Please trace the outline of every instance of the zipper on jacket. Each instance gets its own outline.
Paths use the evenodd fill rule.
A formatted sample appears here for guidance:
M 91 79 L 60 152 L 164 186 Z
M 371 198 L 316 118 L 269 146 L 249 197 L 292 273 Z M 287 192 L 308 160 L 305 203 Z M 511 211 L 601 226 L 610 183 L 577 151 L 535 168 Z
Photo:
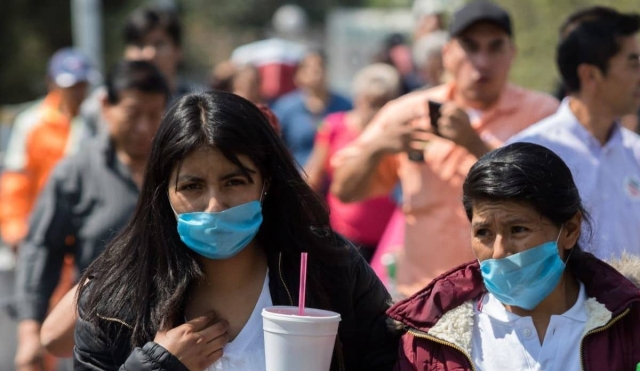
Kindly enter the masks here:
M 589 331 L 582 338 L 580 342 L 580 358 L 581 370 L 585 371 L 584 360 L 584 340 L 587 336 L 607 330 L 611 327 L 618 321 L 630 312 L 630 308 L 627 308 L 626 310 L 611 320 L 605 325 Z
M 407 332 L 411 334 L 415 337 L 424 339 L 429 340 L 442 345 L 448 346 L 462 353 L 469 363 L 473 371 L 477 371 L 470 357 L 465 350 L 458 346 L 454 344 L 437 338 L 433 336 L 418 330 L 414 329 L 409 329 Z
M 96 314 L 97 317 L 103 320 L 117 323 L 122 325 L 132 330 L 134 329 L 134 327 L 123 321 L 119 319 L 115 318 L 107 317 L 99 315 L 101 314 Z
M 294 306 L 293 300 L 290 292 L 283 277 L 282 268 L 282 253 L 279 253 L 279 260 L 278 265 L 279 275 L 281 282 L 284 287 L 290 301 L 290 306 Z

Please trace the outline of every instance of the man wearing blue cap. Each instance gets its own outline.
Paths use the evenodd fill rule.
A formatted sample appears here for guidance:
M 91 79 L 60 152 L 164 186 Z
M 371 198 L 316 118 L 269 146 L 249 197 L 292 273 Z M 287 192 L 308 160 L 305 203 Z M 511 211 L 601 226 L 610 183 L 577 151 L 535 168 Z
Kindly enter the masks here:
M 93 81 L 97 74 L 86 55 L 72 48 L 63 48 L 55 53 L 49 62 L 47 77 L 49 92 L 42 102 L 31 108 L 14 126 L 5 161 L 5 168 L 0 180 L 0 229 L 3 241 L 16 250 L 27 234 L 27 225 L 30 213 L 41 190 L 45 184 L 51 171 L 60 159 L 74 152 L 84 129 L 82 121 L 77 118 L 80 106 L 86 95 L 89 83 Z M 60 295 L 69 288 L 61 288 Z
M 26 112 L 24 117 L 17 120 L 12 133 L 4 163 L 4 172 L 0 178 L 0 230 L 4 242 L 15 248 L 27 233 L 27 218 L 40 188 L 44 185 L 50 171 L 60 158 L 74 151 L 78 143 L 74 138 L 79 137 L 83 127 L 82 123 L 75 119 L 79 112 L 80 106 L 87 92 L 88 84 L 98 74 L 93 68 L 87 56 L 72 48 L 64 48 L 55 53 L 49 62 L 47 77 L 49 92 L 42 102 Z

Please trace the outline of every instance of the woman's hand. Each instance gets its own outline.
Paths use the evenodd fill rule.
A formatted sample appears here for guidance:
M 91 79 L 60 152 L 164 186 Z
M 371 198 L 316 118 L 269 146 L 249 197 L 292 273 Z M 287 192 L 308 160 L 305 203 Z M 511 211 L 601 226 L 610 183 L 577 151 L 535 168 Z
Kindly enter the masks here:
M 228 342 L 228 331 L 229 325 L 227 321 L 216 318 L 215 312 L 210 312 L 202 316 L 196 318 L 168 331 L 159 331 L 153 341 L 162 346 L 173 355 L 191 371 L 201 371 L 205 369 L 222 357 L 223 348 Z

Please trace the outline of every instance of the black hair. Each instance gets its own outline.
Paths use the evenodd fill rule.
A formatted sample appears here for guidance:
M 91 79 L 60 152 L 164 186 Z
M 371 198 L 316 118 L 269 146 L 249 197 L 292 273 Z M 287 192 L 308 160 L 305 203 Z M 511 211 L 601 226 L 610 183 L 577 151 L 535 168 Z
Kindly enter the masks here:
M 125 90 L 133 89 L 145 93 L 156 93 L 165 95 L 166 102 L 169 98 L 169 89 L 166 81 L 161 73 L 156 66 L 149 62 L 145 61 L 121 61 L 112 68 L 106 79 L 107 99 L 110 104 L 116 104 L 120 101 L 121 93 Z
M 581 198 L 570 169 L 560 157 L 546 147 L 530 143 L 514 143 L 490 152 L 482 157 L 470 170 L 463 185 L 463 203 L 467 216 L 471 221 L 473 212 L 473 203 L 480 201 L 508 201 L 525 203 L 531 206 L 544 217 L 550 219 L 558 228 L 580 212 L 583 216 L 583 223 L 590 227 L 590 218 L 582 203 Z
M 108 246 L 103 254 L 86 269 L 81 280 L 79 298 L 87 293 L 85 317 L 98 327 L 99 317 L 122 318 L 123 307 L 130 314 L 133 330 L 130 341 L 132 346 L 141 346 L 152 338 L 158 330 L 166 329 L 179 318 L 189 285 L 205 278 L 195 253 L 185 246 L 178 235 L 175 217 L 168 198 L 171 174 L 186 156 L 203 147 L 216 148 L 230 161 L 246 171 L 238 159 L 238 155 L 245 155 L 253 162 L 268 186 L 268 193 L 263 199 L 263 222 L 256 238 L 270 262 L 283 256 L 299 258 L 301 250 L 309 253 L 308 292 L 316 294 L 321 307 L 331 310 L 331 303 L 326 294 L 330 290 L 320 278 L 322 264 L 335 264 L 347 257 L 347 250 L 329 227 L 329 214 L 323 199 L 310 188 L 300 174 L 293 158 L 280 138 L 257 107 L 245 99 L 230 93 L 215 91 L 203 93 L 192 93 L 183 97 L 172 106 L 164 118 L 155 137 L 139 198 L 132 220 Z M 325 231 L 326 235 L 313 232 L 319 229 Z M 92 285 L 84 285 L 90 278 Z
M 640 15 L 636 13 L 624 14 L 608 7 L 594 6 L 574 13 L 564 22 L 560 29 L 560 39 L 556 52 L 556 61 L 566 89 L 569 93 L 578 92 L 581 88 L 577 70 L 580 64 L 588 64 L 595 65 L 605 74 L 607 73 L 609 60 L 621 50 L 620 38 L 632 36 L 640 30 Z
M 126 45 L 138 45 L 142 44 L 144 37 L 156 28 L 160 28 L 169 35 L 175 45 L 182 46 L 182 28 L 177 11 L 171 8 L 156 6 L 146 6 L 137 9 L 130 15 L 126 22 L 124 29 L 124 40 Z

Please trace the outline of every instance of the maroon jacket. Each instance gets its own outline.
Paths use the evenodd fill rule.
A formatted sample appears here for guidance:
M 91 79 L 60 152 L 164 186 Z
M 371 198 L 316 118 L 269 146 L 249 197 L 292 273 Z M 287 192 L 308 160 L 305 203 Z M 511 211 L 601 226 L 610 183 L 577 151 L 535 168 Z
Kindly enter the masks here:
M 400 302 L 388 310 L 387 314 L 407 330 L 401 340 L 396 371 L 422 370 L 431 371 L 453 371 L 474 370 L 470 357 L 470 342 L 456 341 L 454 332 L 465 327 L 470 322 L 468 317 L 461 321 L 459 315 L 446 316 L 445 326 L 437 326 L 443 316 L 452 311 L 465 314 L 473 313 L 471 305 L 486 291 L 482 279 L 478 262 L 474 261 L 460 266 L 438 277 L 425 288 L 410 298 Z M 588 299 L 592 312 L 586 326 L 590 326 L 580 345 L 583 371 L 613 370 L 632 371 L 640 361 L 640 290 L 613 268 L 590 254 L 575 251 L 569 260 L 568 269 L 585 287 Z

